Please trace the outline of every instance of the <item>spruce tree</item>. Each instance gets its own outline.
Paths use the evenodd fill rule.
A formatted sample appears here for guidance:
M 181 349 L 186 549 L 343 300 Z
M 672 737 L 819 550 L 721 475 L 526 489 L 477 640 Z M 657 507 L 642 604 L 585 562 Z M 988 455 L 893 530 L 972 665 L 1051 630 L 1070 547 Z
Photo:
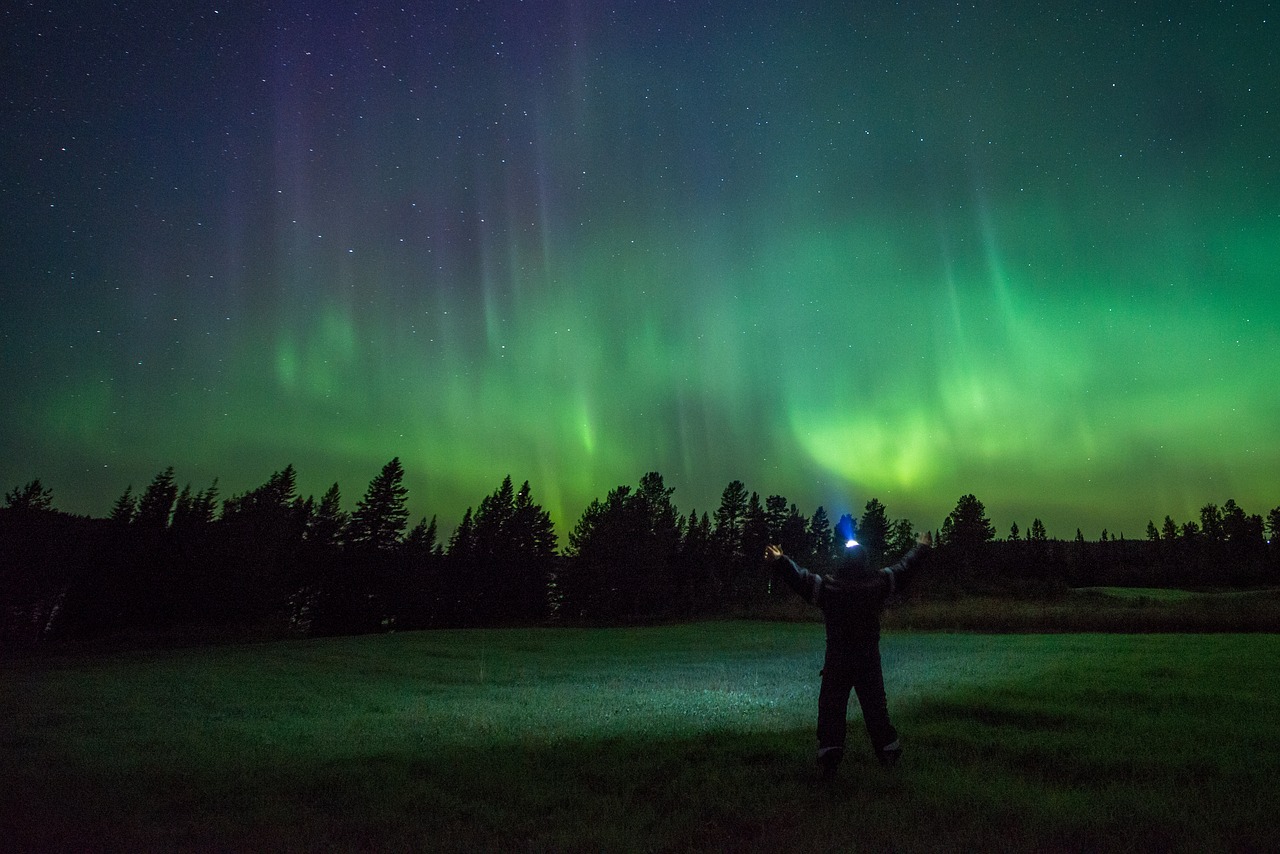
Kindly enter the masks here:
M 904 518 L 893 521 L 890 526 L 889 538 L 885 560 L 886 564 L 893 563 L 900 559 L 916 546 L 916 533 L 913 525 L 909 519 Z
M 829 517 L 824 507 L 819 506 L 810 519 L 808 525 L 808 536 L 811 552 L 811 569 L 816 572 L 823 573 L 829 568 L 834 555 L 834 534 Z
M 513 586 L 512 616 L 524 619 L 542 619 L 547 615 L 549 604 L 549 584 L 554 565 L 557 540 L 550 514 L 533 500 L 529 482 L 525 481 L 516 495 L 511 531 L 513 542 Z
M 137 512 L 137 497 L 132 494 L 132 486 L 128 485 L 122 494 L 113 505 L 108 518 L 113 522 L 126 525 L 133 522 Z
M 141 527 L 154 530 L 167 528 L 178 493 L 174 478 L 174 468 L 170 466 L 163 471 L 157 474 L 149 485 L 139 501 L 135 524 Z
M 500 564 L 505 562 L 511 549 L 510 531 L 515 510 L 515 494 L 511 478 L 508 474 L 494 492 L 482 499 L 473 518 L 476 555 L 478 559 L 487 564 Z
M 612 619 L 630 615 L 634 612 L 634 587 L 628 577 L 638 528 L 633 517 L 634 504 L 629 485 L 620 485 L 608 493 L 604 501 L 593 499 L 568 535 L 566 554 L 570 561 L 556 579 L 557 604 L 563 616 L 570 619 L 586 617 Z
M 966 494 L 959 499 L 955 508 L 944 520 L 941 531 L 942 548 L 949 557 L 949 562 L 964 575 L 971 573 L 978 565 L 986 546 L 995 536 L 995 528 L 988 518 L 983 504 L 972 494 Z
M 782 538 L 782 530 L 787 517 L 788 503 L 786 498 L 781 495 L 769 495 L 765 502 L 765 510 L 767 538 L 770 543 L 780 543 Z M 788 551 L 789 554 L 796 554 L 796 551 Z
M 207 525 L 213 522 L 216 508 L 217 482 L 216 478 L 211 486 L 197 493 L 192 492 L 190 484 L 185 485 L 176 500 L 172 516 L 171 527 L 175 529 L 189 532 Z
M 6 506 L 10 509 L 20 511 L 46 511 L 52 509 L 52 491 L 44 487 L 39 479 L 28 482 L 24 487 L 16 488 L 5 494 Z
M 422 559 L 436 556 L 439 546 L 437 539 L 437 520 L 434 515 L 429 523 L 424 516 L 405 538 L 403 544 L 406 552 L 414 559 Z
M 714 536 L 718 547 L 725 558 L 732 560 L 740 555 L 742 546 L 742 533 L 748 507 L 748 495 L 745 485 L 740 481 L 736 480 L 729 483 L 723 491 L 720 504 L 714 515 Z
M 653 615 L 670 612 L 677 588 L 676 561 L 679 552 L 680 536 L 677 511 L 672 502 L 673 488 L 667 487 L 661 474 L 655 471 L 644 474 L 631 498 L 629 514 L 634 523 L 636 540 L 630 545 L 635 553 L 629 562 L 634 579 L 636 611 L 641 614 Z
M 311 515 L 305 537 L 308 542 L 321 546 L 335 546 L 341 543 L 343 533 L 349 522 L 349 515 L 341 509 L 341 494 L 339 486 L 335 481 L 324 494 Z
M 811 559 L 815 552 L 813 544 L 809 537 L 807 521 L 795 503 L 791 503 L 781 529 L 779 539 L 779 543 L 786 552 L 799 555 L 811 563 Z
M 1225 541 L 1225 534 L 1222 513 L 1214 503 L 1209 503 L 1203 506 L 1200 511 L 1201 521 L 1200 528 L 1204 538 L 1210 543 L 1216 545 Z
M 857 537 L 860 544 L 867 550 L 873 565 L 881 563 L 887 547 L 890 531 L 890 526 L 885 505 L 876 498 L 871 498 L 866 504 L 862 515 L 858 522 Z
M 944 520 L 942 531 L 944 544 L 964 550 L 975 549 L 992 540 L 995 535 L 995 528 L 987 517 L 983 503 L 970 493 L 959 498 L 955 509 Z
M 766 571 L 762 559 L 765 548 L 769 543 L 768 523 L 766 513 L 758 493 L 751 492 L 743 522 L 741 552 L 738 557 L 733 575 L 735 591 L 745 601 L 754 601 L 768 593 L 773 576 L 772 572 Z
M 351 517 L 352 543 L 356 546 L 377 551 L 388 551 L 395 548 L 399 543 L 408 519 L 406 504 L 407 489 L 403 485 L 404 469 L 396 456 L 384 466 L 379 474 L 371 482 L 364 496 L 357 505 Z
M 461 521 L 450 538 L 447 554 L 451 562 L 459 568 L 469 567 L 474 559 L 476 547 L 472 508 L 468 507 Z
M 686 524 L 682 529 L 679 565 L 682 583 L 689 592 L 691 610 L 698 613 L 713 611 L 719 606 L 720 593 L 712 567 L 712 535 L 710 519 L 707 513 L 700 514 L 691 510 Z

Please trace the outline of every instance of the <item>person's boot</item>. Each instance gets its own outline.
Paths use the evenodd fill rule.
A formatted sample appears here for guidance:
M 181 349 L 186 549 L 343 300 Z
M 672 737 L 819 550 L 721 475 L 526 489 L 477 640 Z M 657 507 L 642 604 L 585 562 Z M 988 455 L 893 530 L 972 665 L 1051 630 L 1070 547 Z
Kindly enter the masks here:
M 822 778 L 825 780 L 833 778 L 836 774 L 838 767 L 843 756 L 843 748 L 837 747 L 819 748 L 817 761 L 820 769 Z
M 894 766 L 900 759 L 902 752 L 902 747 L 899 739 L 895 739 L 894 741 L 876 751 L 878 760 L 883 767 L 890 768 Z

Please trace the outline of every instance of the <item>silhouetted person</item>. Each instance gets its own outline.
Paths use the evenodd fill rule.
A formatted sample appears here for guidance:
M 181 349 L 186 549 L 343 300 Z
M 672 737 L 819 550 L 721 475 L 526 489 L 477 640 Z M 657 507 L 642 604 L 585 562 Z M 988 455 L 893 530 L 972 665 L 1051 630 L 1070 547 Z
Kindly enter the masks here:
M 850 690 L 856 691 L 870 740 L 880 763 L 889 768 L 901 757 L 901 743 L 888 715 L 879 646 L 881 614 L 886 597 L 904 587 L 925 552 L 933 545 L 930 532 L 920 533 L 915 547 L 895 565 L 879 570 L 872 569 L 866 549 L 853 540 L 852 517 L 845 515 L 835 527 L 845 546 L 830 575 L 818 575 L 797 565 L 776 545 L 766 546 L 764 561 L 775 564 L 789 586 L 807 601 L 822 608 L 826 629 L 826 647 L 818 707 L 818 762 L 825 776 L 833 775 L 844 754 Z

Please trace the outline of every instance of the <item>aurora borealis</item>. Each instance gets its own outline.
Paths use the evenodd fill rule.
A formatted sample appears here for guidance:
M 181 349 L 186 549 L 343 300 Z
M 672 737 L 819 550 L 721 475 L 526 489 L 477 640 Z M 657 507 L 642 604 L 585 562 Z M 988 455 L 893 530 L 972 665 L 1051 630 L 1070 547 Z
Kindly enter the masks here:
M 392 455 L 403 460 L 413 517 L 437 515 L 445 531 L 507 475 L 527 481 L 564 536 L 590 500 L 657 469 L 682 510 L 712 511 L 730 479 L 836 517 L 878 496 L 892 513 L 935 528 L 963 493 L 977 494 L 1000 532 L 1041 517 L 1052 536 L 1142 533 L 1148 519 L 1193 519 L 1202 504 L 1233 498 L 1251 514 L 1280 504 L 1280 40 L 1273 3 L 1071 4 L 1013 12 L 981 4 L 644 2 L 282 3 L 188 5 L 164 12 L 124 3 L 11 4 L 4 12 L 0 294 L 0 485 L 42 478 L 60 509 L 103 516 L 116 496 L 173 464 L 179 482 L 242 493 L 292 462 L 305 495 L 339 482 L 349 505 Z

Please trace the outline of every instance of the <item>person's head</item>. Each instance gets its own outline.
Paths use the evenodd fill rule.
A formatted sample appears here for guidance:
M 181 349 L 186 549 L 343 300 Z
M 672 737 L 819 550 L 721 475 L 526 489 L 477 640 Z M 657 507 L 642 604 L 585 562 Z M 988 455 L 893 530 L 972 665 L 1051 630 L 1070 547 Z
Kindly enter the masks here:
M 865 578 L 871 571 L 870 558 L 866 548 L 852 538 L 843 541 L 833 567 L 835 578 L 847 581 L 855 581 Z
M 871 572 L 870 556 L 866 548 L 856 540 L 856 525 L 851 514 L 843 514 L 834 527 L 837 549 L 837 554 L 833 567 L 832 576 L 844 582 L 866 581 Z

